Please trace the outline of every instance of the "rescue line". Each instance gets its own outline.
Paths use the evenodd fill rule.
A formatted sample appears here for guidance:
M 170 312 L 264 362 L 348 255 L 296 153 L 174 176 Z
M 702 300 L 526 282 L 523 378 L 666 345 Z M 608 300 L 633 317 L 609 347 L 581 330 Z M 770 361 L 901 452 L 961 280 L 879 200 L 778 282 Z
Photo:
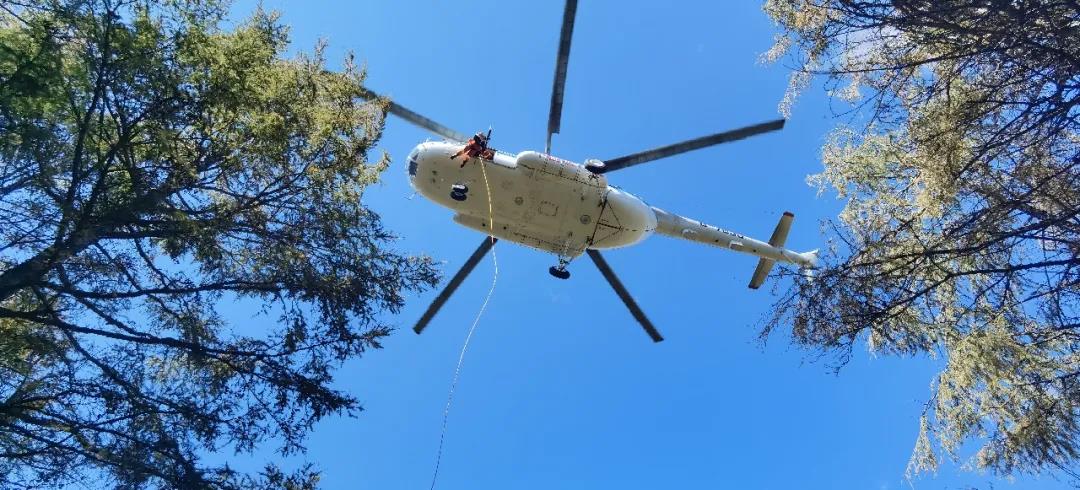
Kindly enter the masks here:
M 494 236 L 488 236 L 492 243 L 491 251 L 493 266 L 493 280 L 485 299 L 471 326 L 461 349 L 450 387 L 444 412 L 435 465 L 430 489 L 435 489 L 447 428 L 448 418 L 450 410 L 466 352 L 480 320 L 488 305 L 496 286 L 498 277 L 498 265 L 497 256 L 494 246 L 496 240 Z M 487 176 L 484 159 L 479 159 L 488 199 L 490 229 L 494 229 L 494 216 L 490 185 Z M 467 154 L 463 165 L 468 163 L 471 159 Z M 490 138 L 490 129 L 487 137 Z

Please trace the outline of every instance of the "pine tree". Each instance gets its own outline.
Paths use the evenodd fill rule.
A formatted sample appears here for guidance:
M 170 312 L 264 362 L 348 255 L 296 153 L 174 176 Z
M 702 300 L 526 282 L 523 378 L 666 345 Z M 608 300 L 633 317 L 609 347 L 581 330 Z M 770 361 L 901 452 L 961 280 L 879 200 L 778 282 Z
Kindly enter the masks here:
M 329 415 L 358 413 L 358 399 L 331 387 L 335 368 L 378 344 L 389 331 L 381 312 L 397 312 L 407 291 L 432 286 L 437 278 L 432 261 L 393 250 L 392 236 L 360 199 L 390 161 L 386 155 L 368 155 L 383 130 L 385 101 L 364 99 L 363 72 L 347 60 L 341 73 L 326 70 L 321 45 L 311 53 L 287 57 L 288 33 L 272 14 L 260 11 L 233 28 L 223 28 L 226 5 L 213 0 L 24 0 L 0 3 L 0 487 L 53 486 L 92 481 L 114 487 L 308 487 L 318 479 L 311 467 L 288 474 L 270 464 L 262 474 L 247 475 L 201 463 L 200 454 L 219 449 L 249 451 L 270 440 L 285 454 L 303 451 L 303 440 L 315 422 Z M 231 321 L 216 312 L 225 301 L 260 305 L 264 315 L 244 322 Z
M 873 352 L 913 356 L 926 353 L 944 358 L 945 366 L 935 382 L 909 469 L 914 472 L 934 469 L 941 454 L 1004 474 L 1073 468 L 1080 453 L 1080 141 L 1080 3 L 1070 0 L 823 0 L 767 0 L 765 10 L 781 28 L 769 60 L 788 56 L 797 67 L 785 108 L 815 76 L 822 76 L 835 96 L 851 104 L 846 124 L 835 131 L 823 151 L 824 172 L 810 179 L 823 190 L 831 189 L 846 201 L 840 217 L 828 227 L 834 246 L 826 265 L 812 282 L 798 277 L 763 334 L 788 326 L 795 341 L 834 355 L 841 365 L 863 341 Z

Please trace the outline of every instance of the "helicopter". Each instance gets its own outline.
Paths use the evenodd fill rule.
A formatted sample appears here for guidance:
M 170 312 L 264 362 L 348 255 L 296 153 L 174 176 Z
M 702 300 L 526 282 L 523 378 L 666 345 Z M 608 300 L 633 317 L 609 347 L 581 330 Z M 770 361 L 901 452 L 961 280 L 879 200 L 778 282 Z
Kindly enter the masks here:
M 558 259 L 548 272 L 558 279 L 569 279 L 568 264 L 582 255 L 588 255 L 654 343 L 664 340 L 599 251 L 635 245 L 656 234 L 750 254 L 760 258 L 748 286 L 754 290 L 761 286 L 776 262 L 790 263 L 805 269 L 817 267 L 817 251 L 797 252 L 784 248 L 794 215 L 785 210 L 768 241 L 762 241 L 651 206 L 636 196 L 607 182 L 607 173 L 712 146 L 782 129 L 785 119 L 772 120 L 606 160 L 588 160 L 580 164 L 551 155 L 551 137 L 559 131 L 577 0 L 566 0 L 556 60 L 545 150 L 508 153 L 488 147 L 492 131 L 469 137 L 387 99 L 387 112 L 444 138 L 418 144 L 406 158 L 409 182 L 420 195 L 454 212 L 453 221 L 487 236 L 442 290 L 412 329 L 419 335 L 462 282 L 500 239 L 552 254 Z M 382 98 L 369 90 L 368 98 Z

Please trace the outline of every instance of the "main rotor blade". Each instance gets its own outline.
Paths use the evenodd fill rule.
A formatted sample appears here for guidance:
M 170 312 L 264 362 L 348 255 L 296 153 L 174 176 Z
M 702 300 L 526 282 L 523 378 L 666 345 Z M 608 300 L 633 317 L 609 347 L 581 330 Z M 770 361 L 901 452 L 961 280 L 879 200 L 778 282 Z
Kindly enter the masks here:
M 785 123 L 784 118 L 772 121 L 748 126 L 657 148 L 609 160 L 604 161 L 605 165 L 602 171 L 605 173 L 699 149 L 747 138 L 751 136 L 782 129 Z
M 620 298 L 628 308 L 633 316 L 642 326 L 654 342 L 661 342 L 663 338 L 632 297 L 628 291 L 623 285 L 606 261 L 598 251 L 590 249 L 587 252 L 602 274 L 612 287 Z
M 454 141 L 462 142 L 466 141 L 468 137 L 433 120 L 402 106 L 389 99 L 387 108 L 388 112 L 401 118 L 408 122 L 439 135 Z M 367 89 L 364 97 L 368 99 L 384 98 L 378 94 Z
M 552 134 L 559 133 L 560 129 L 564 92 L 573 30 L 578 0 L 567 0 L 565 5 L 556 62 L 548 124 L 548 131 L 545 152 L 550 154 Z
M 439 294 L 413 328 L 416 333 L 420 334 L 438 311 L 476 266 L 479 262 L 490 250 L 498 240 L 496 237 L 485 237 L 483 241 Z

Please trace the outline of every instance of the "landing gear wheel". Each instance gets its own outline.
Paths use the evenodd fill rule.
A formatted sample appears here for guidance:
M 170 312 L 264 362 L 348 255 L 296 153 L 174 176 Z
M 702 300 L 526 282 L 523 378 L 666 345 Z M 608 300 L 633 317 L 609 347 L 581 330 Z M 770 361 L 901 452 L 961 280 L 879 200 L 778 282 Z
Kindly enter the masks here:
M 450 192 L 450 197 L 456 201 L 464 201 L 468 198 L 467 197 L 464 193 L 462 193 L 455 191 Z
M 570 277 L 570 272 L 564 268 L 559 267 L 555 266 L 549 267 L 549 273 L 554 277 L 565 280 Z

